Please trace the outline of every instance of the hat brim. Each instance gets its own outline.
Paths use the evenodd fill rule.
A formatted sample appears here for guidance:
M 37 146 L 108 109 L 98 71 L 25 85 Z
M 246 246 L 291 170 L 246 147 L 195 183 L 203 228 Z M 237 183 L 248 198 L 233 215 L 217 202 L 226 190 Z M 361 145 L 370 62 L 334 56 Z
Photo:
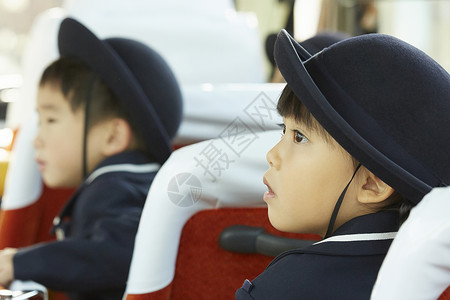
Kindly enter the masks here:
M 278 35 L 275 47 L 274 54 L 277 65 L 282 75 L 297 97 L 308 109 L 315 118 L 334 139 L 348 152 L 378 177 L 384 181 L 401 194 L 412 202 L 417 203 L 421 200 L 423 196 L 431 190 L 431 186 L 427 184 L 397 164 L 372 145 L 351 126 L 333 107 L 316 84 L 304 64 L 312 57 L 307 55 L 307 51 L 283 29 Z
M 146 147 L 148 151 L 157 162 L 162 163 L 169 157 L 172 150 L 170 138 L 165 129 L 156 111 L 140 86 L 135 79 L 133 74 L 121 58 L 108 43 L 107 40 L 101 40 L 94 35 L 90 30 L 77 21 L 71 18 L 67 18 L 62 21 L 59 32 L 58 39 L 58 44 L 60 55 L 75 57 L 81 60 L 89 66 L 103 80 L 116 96 L 120 102 L 120 105 L 133 120 L 139 131 L 143 136 Z

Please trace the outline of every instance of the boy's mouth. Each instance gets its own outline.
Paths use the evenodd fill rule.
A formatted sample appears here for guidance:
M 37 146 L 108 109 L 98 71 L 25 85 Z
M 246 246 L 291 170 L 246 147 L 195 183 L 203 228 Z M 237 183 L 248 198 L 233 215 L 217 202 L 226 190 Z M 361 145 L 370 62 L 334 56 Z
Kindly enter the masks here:
M 35 159 L 38 165 L 38 167 L 41 173 L 43 170 L 44 172 L 45 166 L 46 165 L 44 161 L 37 158 Z
M 268 190 L 269 191 L 265 192 L 263 198 L 265 202 L 266 202 L 275 197 L 275 194 L 268 183 L 267 179 L 264 176 L 263 181 L 263 183 L 267 186 Z

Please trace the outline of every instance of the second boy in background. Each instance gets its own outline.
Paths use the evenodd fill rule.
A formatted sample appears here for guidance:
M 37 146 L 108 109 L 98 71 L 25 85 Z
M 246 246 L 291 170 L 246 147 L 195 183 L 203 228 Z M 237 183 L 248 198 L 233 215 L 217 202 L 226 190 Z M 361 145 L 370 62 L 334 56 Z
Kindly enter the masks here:
M 182 109 L 181 92 L 173 73 L 160 55 L 148 47 L 136 41 L 122 38 L 100 40 L 76 20 L 68 18 L 62 22 L 59 34 L 59 46 L 61 58 L 50 65 L 43 73 L 38 92 L 37 109 L 39 116 L 39 131 L 35 140 L 36 156 L 44 182 L 51 187 L 79 187 L 55 221 L 55 228 L 59 241 L 45 243 L 22 249 L 10 249 L 0 252 L 0 284 L 6 286 L 14 279 L 32 280 L 52 289 L 66 292 L 71 299 L 122 299 L 140 217 L 150 185 L 157 171 L 171 153 L 171 140 L 175 135 L 181 121 Z

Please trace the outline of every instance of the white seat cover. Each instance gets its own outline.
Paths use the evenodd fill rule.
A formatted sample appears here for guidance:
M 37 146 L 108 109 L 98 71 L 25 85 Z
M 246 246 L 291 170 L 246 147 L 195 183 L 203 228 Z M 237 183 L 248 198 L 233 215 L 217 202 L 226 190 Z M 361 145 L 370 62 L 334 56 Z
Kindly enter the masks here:
M 411 212 L 409 217 L 401 227 L 391 246 L 379 272 L 374 288 L 371 299 L 377 300 L 404 299 L 437 299 L 450 284 L 450 187 L 433 189 Z

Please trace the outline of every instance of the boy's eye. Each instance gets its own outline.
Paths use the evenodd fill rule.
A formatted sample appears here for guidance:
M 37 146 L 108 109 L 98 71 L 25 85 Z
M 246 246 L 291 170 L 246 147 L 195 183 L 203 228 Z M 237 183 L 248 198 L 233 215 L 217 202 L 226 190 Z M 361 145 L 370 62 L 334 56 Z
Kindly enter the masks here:
M 293 130 L 293 136 L 294 134 L 293 138 L 295 143 L 305 143 L 309 141 L 308 138 L 306 138 L 303 134 L 296 130 Z

